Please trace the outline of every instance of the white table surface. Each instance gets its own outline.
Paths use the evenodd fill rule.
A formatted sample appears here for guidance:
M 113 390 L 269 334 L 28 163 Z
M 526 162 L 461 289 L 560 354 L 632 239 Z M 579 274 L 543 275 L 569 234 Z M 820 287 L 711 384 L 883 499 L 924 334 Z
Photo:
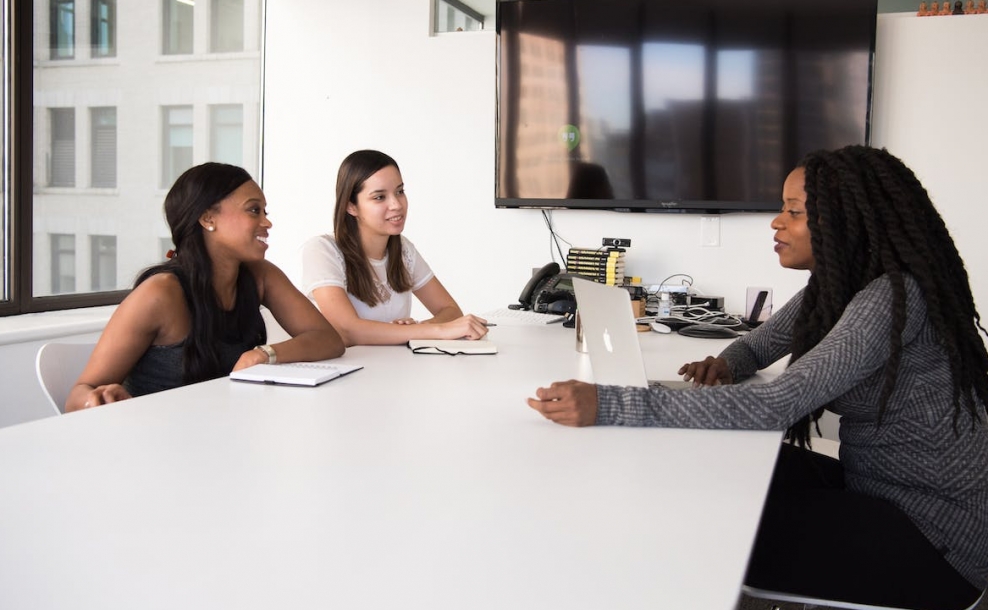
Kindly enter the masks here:
M 550 423 L 523 402 L 537 386 L 565 378 L 591 379 L 587 356 L 576 352 L 573 329 L 550 327 L 492 327 L 490 337 L 500 349 L 498 356 L 416 356 L 404 347 L 352 347 L 341 360 L 365 365 L 365 369 L 317 388 L 271 387 L 220 379 L 91 410 L 0 429 L 0 608 L 324 608 L 575 609 L 666 608 L 732 609 L 736 602 L 781 435 L 773 432 L 597 428 L 574 429 Z M 725 342 L 651 333 L 641 336 L 651 378 L 670 378 L 682 362 L 718 352 Z

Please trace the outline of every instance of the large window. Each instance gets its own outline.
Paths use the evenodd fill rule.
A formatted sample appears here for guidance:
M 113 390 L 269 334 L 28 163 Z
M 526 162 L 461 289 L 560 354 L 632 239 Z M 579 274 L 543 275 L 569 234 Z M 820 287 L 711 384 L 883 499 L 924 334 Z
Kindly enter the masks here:
M 259 166 L 261 20 L 263 0 L 181 0 L 16 0 L 29 10 L 7 11 L 13 0 L 0 0 L 4 18 L 13 18 L 11 46 L 3 46 L 3 102 L 12 104 L 0 127 L 15 138 L 4 150 L 0 168 L 5 206 L 0 219 L 3 272 L 0 315 L 118 303 L 141 270 L 160 261 L 171 236 L 162 214 L 163 199 L 176 177 L 188 167 L 216 158 L 240 165 L 255 176 Z M 229 19 L 234 22 L 232 39 L 215 22 Z M 238 48 L 234 53 L 216 53 L 232 44 Z
M 116 0 L 92 0 L 91 17 L 91 53 L 93 57 L 112 57 L 116 55 Z

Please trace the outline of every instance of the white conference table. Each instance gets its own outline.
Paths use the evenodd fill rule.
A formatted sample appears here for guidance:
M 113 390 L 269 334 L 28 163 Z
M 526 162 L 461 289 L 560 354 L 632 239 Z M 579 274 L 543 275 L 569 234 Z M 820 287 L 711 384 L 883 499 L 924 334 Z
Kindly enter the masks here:
M 0 429 L 0 609 L 209 608 L 375 608 L 510 609 L 735 608 L 781 436 L 778 432 L 563 427 L 547 421 L 523 402 L 538 386 L 566 378 L 591 379 L 587 355 L 575 352 L 574 330 L 554 325 L 492 328 L 490 336 L 501 352 L 494 356 L 414 355 L 406 347 L 356 347 L 341 359 L 366 369 L 313 389 L 236 383 L 224 378 L 86 411 Z M 641 336 L 651 378 L 671 378 L 682 362 L 718 352 L 726 342 L 652 333 Z

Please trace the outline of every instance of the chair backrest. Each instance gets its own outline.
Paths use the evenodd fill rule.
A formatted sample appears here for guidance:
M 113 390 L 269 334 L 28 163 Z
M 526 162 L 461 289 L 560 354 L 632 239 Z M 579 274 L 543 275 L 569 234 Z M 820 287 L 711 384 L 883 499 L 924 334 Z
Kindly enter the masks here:
M 47 343 L 39 349 L 36 359 L 36 371 L 39 382 L 45 395 L 58 415 L 63 413 L 68 395 L 86 364 L 95 346 L 93 343 Z

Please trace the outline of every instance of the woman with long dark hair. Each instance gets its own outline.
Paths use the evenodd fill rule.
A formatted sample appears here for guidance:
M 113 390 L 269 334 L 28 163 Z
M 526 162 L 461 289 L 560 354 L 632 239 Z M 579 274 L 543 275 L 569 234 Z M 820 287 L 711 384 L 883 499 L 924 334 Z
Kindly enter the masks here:
M 967 608 L 988 585 L 988 357 L 966 270 L 943 221 L 912 171 L 885 150 L 853 146 L 809 154 L 785 180 L 782 212 L 772 221 L 777 254 L 784 267 L 811 271 L 807 286 L 767 321 L 714 357 L 684 365 L 679 372 L 700 388 L 680 391 L 599 386 L 570 381 L 539 389 L 529 404 L 551 420 L 570 425 L 614 425 L 788 430 L 776 468 L 745 582 L 755 588 L 877 606 L 938 609 Z M 839 461 L 807 450 L 811 424 L 825 408 L 841 416 Z M 791 353 L 786 371 L 769 383 L 735 384 Z
M 67 412 L 228 375 L 231 371 L 266 362 L 311 361 L 338 357 L 345 351 L 340 336 L 276 266 L 265 260 L 268 232 L 272 225 L 267 216 L 267 204 L 262 191 L 243 168 L 219 163 L 206 163 L 187 170 L 176 181 L 165 198 L 164 211 L 172 234 L 173 254 L 167 262 L 147 269 L 138 276 L 133 291 L 121 302 L 105 328 L 88 363 L 67 401 Z M 264 304 L 292 339 L 268 346 L 265 327 L 259 308 Z
M 472 315 L 465 315 L 411 242 L 402 235 L 408 210 L 405 187 L 398 165 L 390 156 L 376 150 L 359 150 L 349 155 L 342 163 L 338 172 L 334 218 L 334 234 L 314 236 L 303 245 L 303 289 L 314 301 L 324 316 L 339 330 L 347 345 L 401 344 L 413 339 L 480 339 L 488 333 L 484 320 Z M 413 294 L 433 316 L 418 322 L 410 317 Z

